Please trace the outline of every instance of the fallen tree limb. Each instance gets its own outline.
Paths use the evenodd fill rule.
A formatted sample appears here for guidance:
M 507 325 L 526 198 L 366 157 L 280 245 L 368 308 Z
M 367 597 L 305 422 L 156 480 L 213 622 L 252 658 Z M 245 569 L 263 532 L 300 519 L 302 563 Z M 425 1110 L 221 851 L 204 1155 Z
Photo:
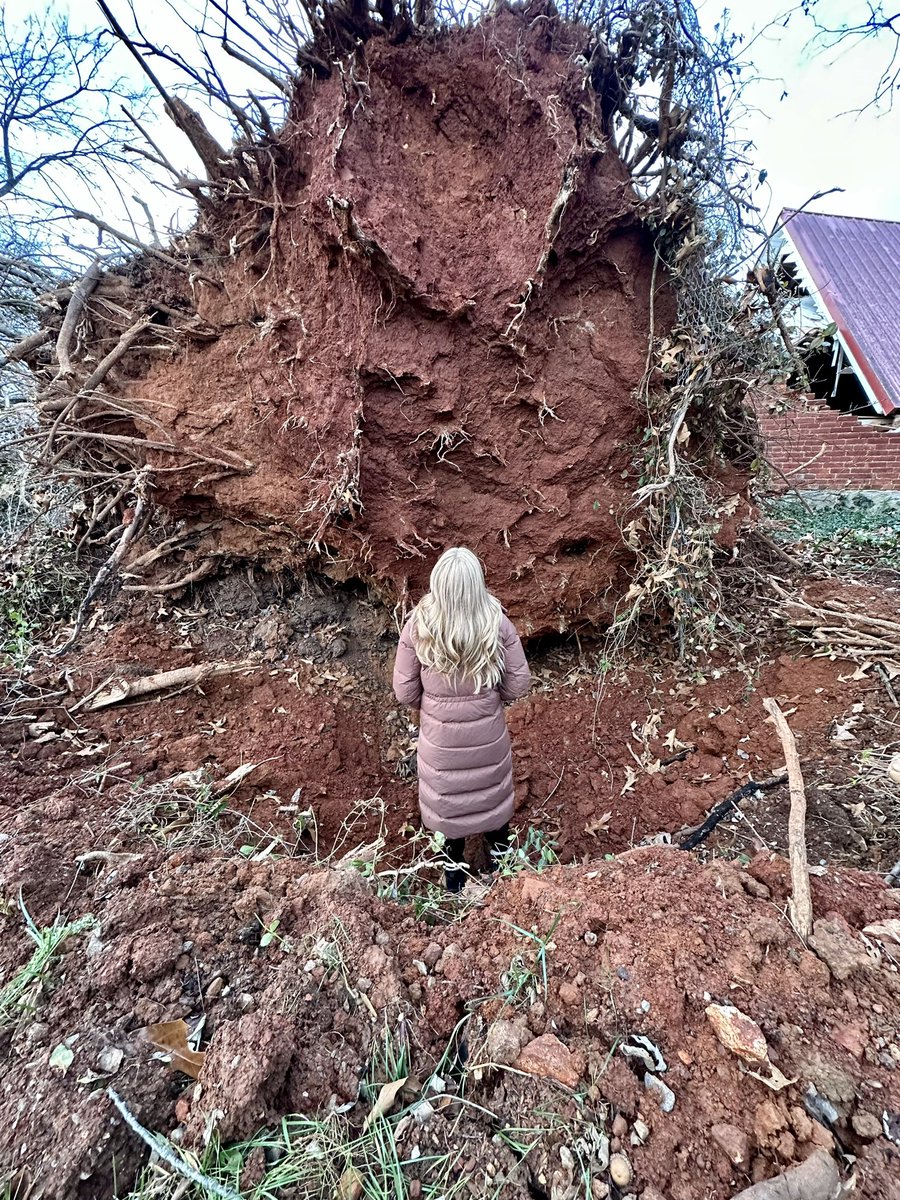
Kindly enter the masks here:
M 812 907 L 805 833 L 806 817 L 806 800 L 804 784 L 794 735 L 781 709 L 773 698 L 765 698 L 762 705 L 771 716 L 784 750 L 790 791 L 790 809 L 788 827 L 788 845 L 792 884 L 792 896 L 789 902 L 792 922 L 800 937 L 806 942 L 812 931 Z
M 725 819 L 732 810 L 736 808 L 742 799 L 759 791 L 767 791 L 786 783 L 788 775 L 779 775 L 758 782 L 751 780 L 736 791 L 715 805 L 701 824 L 685 836 L 678 844 L 680 850 L 691 850 L 705 840 L 721 821 Z
M 837 1164 L 828 1152 L 821 1148 L 815 1150 L 804 1162 L 789 1169 L 772 1179 L 760 1182 L 736 1194 L 732 1200 L 838 1200 L 843 1190 Z
M 253 665 L 247 661 L 226 663 L 222 662 L 207 663 L 162 672 L 132 680 L 112 677 L 108 680 L 97 691 L 83 704 L 87 711 L 94 711 L 112 706 L 127 700 L 149 696 L 169 689 L 197 685 L 211 677 L 248 669 Z

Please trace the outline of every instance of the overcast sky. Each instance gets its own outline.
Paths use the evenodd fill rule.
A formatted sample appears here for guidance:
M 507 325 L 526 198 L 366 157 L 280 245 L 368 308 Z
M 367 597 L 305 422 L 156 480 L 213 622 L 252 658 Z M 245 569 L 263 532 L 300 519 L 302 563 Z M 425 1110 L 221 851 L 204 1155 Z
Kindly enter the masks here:
M 772 26 L 751 46 L 750 55 L 758 74 L 765 77 L 748 89 L 748 98 L 756 108 L 743 124 L 757 146 L 754 157 L 759 167 L 767 170 L 773 220 L 782 207 L 799 207 L 815 192 L 838 186 L 846 190 L 810 205 L 811 210 L 900 221 L 900 102 L 893 111 L 870 109 L 859 115 L 848 111 L 866 106 L 893 47 L 893 38 L 845 44 L 835 50 L 809 47 L 810 23 L 796 12 L 786 28 Z M 791 6 L 780 0 L 735 0 L 729 7 L 732 27 L 750 36 L 770 25 Z M 859 0 L 822 0 L 821 12 L 835 24 L 866 7 Z M 704 26 L 713 23 L 723 8 L 716 0 L 707 0 L 700 11 Z M 762 204 L 767 193 L 765 186 L 758 193 Z

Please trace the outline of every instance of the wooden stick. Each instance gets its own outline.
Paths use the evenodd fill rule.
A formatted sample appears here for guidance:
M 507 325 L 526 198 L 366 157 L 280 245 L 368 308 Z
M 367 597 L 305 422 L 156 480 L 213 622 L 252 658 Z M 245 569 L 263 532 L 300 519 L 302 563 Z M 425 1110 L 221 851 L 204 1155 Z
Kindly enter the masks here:
M 180 688 L 197 685 L 212 676 L 236 672 L 250 668 L 252 664 L 246 661 L 226 663 L 205 663 L 195 666 L 175 669 L 132 680 L 113 677 L 103 686 L 109 689 L 93 694 L 85 706 L 88 711 L 103 709 L 130 699 L 146 696 L 172 688 Z
M 792 922 L 799 936 L 806 942 L 812 931 L 812 907 L 805 833 L 806 817 L 806 800 L 804 784 L 794 735 L 777 702 L 772 698 L 765 698 L 762 705 L 772 718 L 783 747 L 787 767 L 790 796 L 790 810 L 788 828 L 788 844 L 792 883 L 792 894 L 790 909 Z

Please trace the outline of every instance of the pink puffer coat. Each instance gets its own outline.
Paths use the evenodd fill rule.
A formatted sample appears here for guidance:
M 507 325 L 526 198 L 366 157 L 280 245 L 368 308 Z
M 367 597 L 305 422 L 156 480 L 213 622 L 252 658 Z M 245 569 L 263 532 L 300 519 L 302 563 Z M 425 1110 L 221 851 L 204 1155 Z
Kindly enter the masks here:
M 420 664 L 416 654 L 413 618 L 403 627 L 393 674 L 394 693 L 401 704 L 420 709 L 420 732 L 418 750 L 419 801 L 424 825 L 449 837 L 466 837 L 499 829 L 513 815 L 514 799 L 511 747 L 502 704 L 526 694 L 530 684 L 530 673 L 518 633 L 506 615 L 501 618 L 500 635 L 504 653 L 504 674 L 499 684 L 476 694 L 471 680 L 454 680 Z

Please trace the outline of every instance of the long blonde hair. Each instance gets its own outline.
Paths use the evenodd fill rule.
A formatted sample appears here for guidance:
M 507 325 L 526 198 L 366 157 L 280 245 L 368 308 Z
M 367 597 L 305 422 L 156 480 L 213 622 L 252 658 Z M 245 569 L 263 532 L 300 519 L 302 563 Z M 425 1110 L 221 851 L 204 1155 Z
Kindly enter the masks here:
M 476 693 L 495 685 L 501 680 L 503 669 L 503 650 L 499 635 L 502 612 L 500 602 L 487 590 L 481 565 L 475 554 L 465 547 L 453 547 L 442 554 L 432 570 L 428 592 L 415 608 L 416 650 L 420 663 L 446 676 L 461 676 L 472 680 Z

